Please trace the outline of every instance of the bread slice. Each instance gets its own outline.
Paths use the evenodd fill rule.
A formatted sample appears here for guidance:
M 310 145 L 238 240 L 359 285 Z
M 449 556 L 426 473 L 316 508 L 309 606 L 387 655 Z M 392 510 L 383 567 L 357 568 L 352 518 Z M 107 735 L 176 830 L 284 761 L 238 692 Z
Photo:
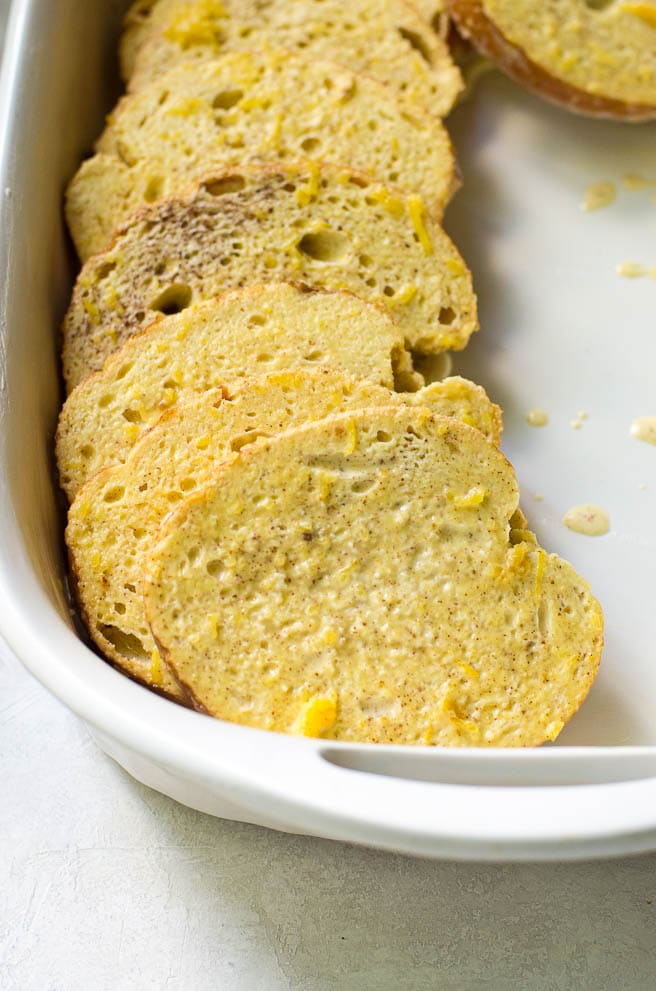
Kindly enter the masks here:
M 656 4 L 641 2 L 594 3 L 581 0 L 448 0 L 450 10 L 460 30 L 478 49 L 518 82 L 542 96 L 568 109 L 589 115 L 637 121 L 656 118 Z
M 315 160 L 356 168 L 411 193 L 421 193 L 428 212 L 439 220 L 455 185 L 455 165 L 449 137 L 440 120 L 427 114 L 406 114 L 389 88 L 333 63 L 312 60 L 306 56 L 277 51 L 232 53 L 201 65 L 184 62 L 142 90 L 121 100 L 97 146 L 98 154 L 84 163 L 68 187 L 66 214 L 73 239 L 83 260 L 107 246 L 114 231 L 136 210 L 154 200 L 170 195 L 214 168 L 228 168 L 251 162 Z
M 144 430 L 152 426 L 166 410 L 196 395 L 249 376 L 300 367 L 332 366 L 386 387 L 414 391 L 425 382 L 415 371 L 398 328 L 388 312 L 347 292 L 305 292 L 291 285 L 273 284 L 234 291 L 184 310 L 181 314 L 163 317 L 135 336 L 109 358 L 103 370 L 87 378 L 68 397 L 61 412 L 56 436 L 56 453 L 61 485 L 70 500 L 85 481 L 104 467 L 123 461 Z
M 376 406 L 424 406 L 442 414 L 462 416 L 491 433 L 493 442 L 499 443 L 500 412 L 487 398 L 483 390 L 461 378 L 434 384 L 414 393 L 399 394 L 365 379 L 356 379 L 340 371 L 303 369 L 274 373 L 263 378 L 239 382 L 234 389 L 208 391 L 164 415 L 156 426 L 144 434 L 123 464 L 100 472 L 82 488 L 70 509 L 66 537 L 80 607 L 94 641 L 119 667 L 146 684 L 160 685 L 167 671 L 156 651 L 144 617 L 141 578 L 145 557 L 164 517 L 178 501 L 201 486 L 216 467 L 254 440 L 338 411 Z
M 150 30 L 150 17 L 158 0 L 133 0 L 123 19 L 123 27 L 119 49 L 121 75 L 125 81 L 129 80 L 134 71 L 136 61 L 139 51 L 147 41 Z
M 528 542 L 511 543 L 508 522 L 517 505 L 517 485 L 511 465 L 481 434 L 455 420 L 436 417 L 424 409 L 380 408 L 339 414 L 252 445 L 217 470 L 211 482 L 165 519 L 146 568 L 145 607 L 158 648 L 202 709 L 221 718 L 254 727 L 351 741 L 456 746 L 531 746 L 555 738 L 584 699 L 595 677 L 602 647 L 602 613 L 589 588 L 568 563 Z
M 135 331 L 151 322 L 158 313 L 179 312 L 189 304 L 248 283 L 290 281 L 328 289 L 347 289 L 372 302 L 386 303 L 393 311 L 409 347 L 426 353 L 462 348 L 477 326 L 475 298 L 469 273 L 449 238 L 425 211 L 422 199 L 414 193 L 407 197 L 358 173 L 314 163 L 306 166 L 249 166 L 211 176 L 182 195 L 158 202 L 135 216 L 106 251 L 89 259 L 79 275 L 63 329 L 63 364 L 69 390 L 95 369 Z
M 132 91 L 141 88 L 181 61 L 201 62 L 228 51 L 280 48 L 304 52 L 312 59 L 337 60 L 353 71 L 363 73 L 389 85 L 410 106 L 442 116 L 449 112 L 461 88 L 461 78 L 451 59 L 446 43 L 433 33 L 412 5 L 399 0 L 353 0 L 346 6 L 339 0 L 222 0 L 159 0 L 145 11 L 143 3 L 138 3 L 133 14 L 129 14 L 121 54 L 123 71 Z

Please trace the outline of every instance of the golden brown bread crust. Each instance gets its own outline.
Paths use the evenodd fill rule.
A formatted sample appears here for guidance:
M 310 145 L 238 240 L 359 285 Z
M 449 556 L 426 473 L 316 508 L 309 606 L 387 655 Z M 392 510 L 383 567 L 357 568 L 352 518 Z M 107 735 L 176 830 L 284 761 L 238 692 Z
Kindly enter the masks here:
M 524 52 L 505 37 L 485 13 L 481 0 L 447 0 L 449 9 L 461 33 L 484 55 L 493 61 L 510 77 L 533 92 L 551 102 L 571 111 L 590 116 L 637 122 L 656 119 L 656 107 L 626 102 L 586 92 L 550 74 L 526 56 Z

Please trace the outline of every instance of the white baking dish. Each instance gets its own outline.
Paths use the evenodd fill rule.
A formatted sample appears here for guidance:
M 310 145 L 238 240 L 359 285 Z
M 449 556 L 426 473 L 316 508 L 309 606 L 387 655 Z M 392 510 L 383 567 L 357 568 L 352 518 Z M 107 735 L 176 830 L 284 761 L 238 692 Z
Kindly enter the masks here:
M 128 681 L 91 652 L 74 633 L 64 590 L 61 520 L 51 466 L 52 435 L 60 399 L 54 331 L 66 305 L 74 272 L 62 229 L 61 200 L 64 183 L 98 131 L 115 82 L 113 58 L 122 3 L 17 0 L 11 20 L 2 81 L 0 478 L 0 564 L 1 632 L 29 670 L 86 722 L 99 745 L 138 779 L 191 806 L 216 815 L 432 856 L 507 860 L 587 857 L 656 849 L 656 660 L 653 643 L 654 549 L 653 495 L 637 486 L 656 482 L 654 450 L 626 438 L 627 418 L 654 411 L 656 352 L 653 318 L 656 287 L 616 280 L 612 265 L 627 255 L 653 263 L 637 199 L 599 216 L 580 218 L 575 205 L 583 183 L 627 171 L 647 171 L 655 131 L 574 120 L 531 99 L 497 78 L 453 120 L 466 174 L 466 189 L 449 213 L 450 227 L 475 269 L 485 329 L 458 366 L 481 380 L 507 409 L 506 444 L 528 493 L 543 491 L 545 500 L 525 507 L 546 545 L 565 554 L 590 578 L 608 613 L 608 648 L 599 682 L 556 746 L 534 751 L 444 751 L 344 745 L 267 734 L 215 721 L 177 707 Z M 566 505 L 590 499 L 606 503 L 617 526 L 609 537 L 586 541 L 559 526 Z M 523 425 L 521 412 L 530 405 L 548 406 L 553 424 L 539 435 Z M 580 406 L 591 413 L 581 432 L 569 429 Z M 640 347 L 626 354 L 621 343 L 629 332 Z

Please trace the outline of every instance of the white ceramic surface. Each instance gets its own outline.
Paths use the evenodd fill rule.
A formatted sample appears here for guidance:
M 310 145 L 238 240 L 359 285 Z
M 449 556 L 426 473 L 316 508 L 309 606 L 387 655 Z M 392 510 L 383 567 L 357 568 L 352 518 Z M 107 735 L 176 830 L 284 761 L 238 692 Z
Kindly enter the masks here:
M 590 578 L 608 613 L 608 645 L 600 682 L 557 746 L 529 752 L 445 752 L 345 746 L 261 734 L 185 712 L 128 682 L 86 649 L 73 634 L 63 593 L 60 530 L 50 473 L 50 447 L 58 400 L 53 328 L 65 305 L 71 274 L 61 229 L 61 186 L 97 130 L 110 97 L 108 66 L 120 6 L 21 0 L 15 6 L 3 79 L 1 252 L 3 377 L 0 383 L 0 592 L 3 598 L 2 632 L 27 667 L 90 726 L 103 747 L 140 779 L 198 809 L 266 824 L 435 856 L 517 859 L 591 856 L 656 848 L 656 685 L 652 641 L 655 451 L 627 437 L 631 418 L 648 413 L 654 391 L 654 282 L 623 282 L 613 273 L 616 262 L 629 258 L 649 263 L 653 208 L 645 194 L 628 194 L 607 212 L 583 217 L 576 206 L 586 186 L 596 179 L 649 170 L 654 131 L 583 122 L 544 107 L 500 79 L 485 78 L 477 96 L 452 119 L 467 185 L 449 212 L 448 225 L 475 270 L 484 330 L 456 366 L 480 379 L 506 410 L 506 448 L 517 466 L 529 517 L 548 546 L 565 554 Z M 593 541 L 568 533 L 558 521 L 570 504 L 590 500 L 607 506 L 614 524 L 611 535 Z M 535 404 L 549 409 L 552 424 L 540 432 L 524 426 L 522 413 Z M 584 407 L 590 414 L 581 431 L 572 431 L 568 423 Z M 532 491 L 544 493 L 544 503 L 531 504 Z

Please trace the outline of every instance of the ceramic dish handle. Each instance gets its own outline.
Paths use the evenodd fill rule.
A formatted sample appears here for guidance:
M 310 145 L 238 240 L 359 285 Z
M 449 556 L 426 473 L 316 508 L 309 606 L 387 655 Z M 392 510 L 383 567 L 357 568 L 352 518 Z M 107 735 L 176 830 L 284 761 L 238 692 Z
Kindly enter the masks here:
M 652 812 L 656 804 L 656 748 L 560 748 L 504 751 L 494 750 L 443 751 L 423 748 L 352 746 L 271 736 L 265 747 L 244 739 L 232 754 L 230 775 L 243 800 L 296 828 L 336 838 L 344 838 L 436 856 L 491 859 L 534 859 L 609 854 L 625 850 L 627 832 L 640 837 L 633 848 L 652 849 L 656 838 Z

